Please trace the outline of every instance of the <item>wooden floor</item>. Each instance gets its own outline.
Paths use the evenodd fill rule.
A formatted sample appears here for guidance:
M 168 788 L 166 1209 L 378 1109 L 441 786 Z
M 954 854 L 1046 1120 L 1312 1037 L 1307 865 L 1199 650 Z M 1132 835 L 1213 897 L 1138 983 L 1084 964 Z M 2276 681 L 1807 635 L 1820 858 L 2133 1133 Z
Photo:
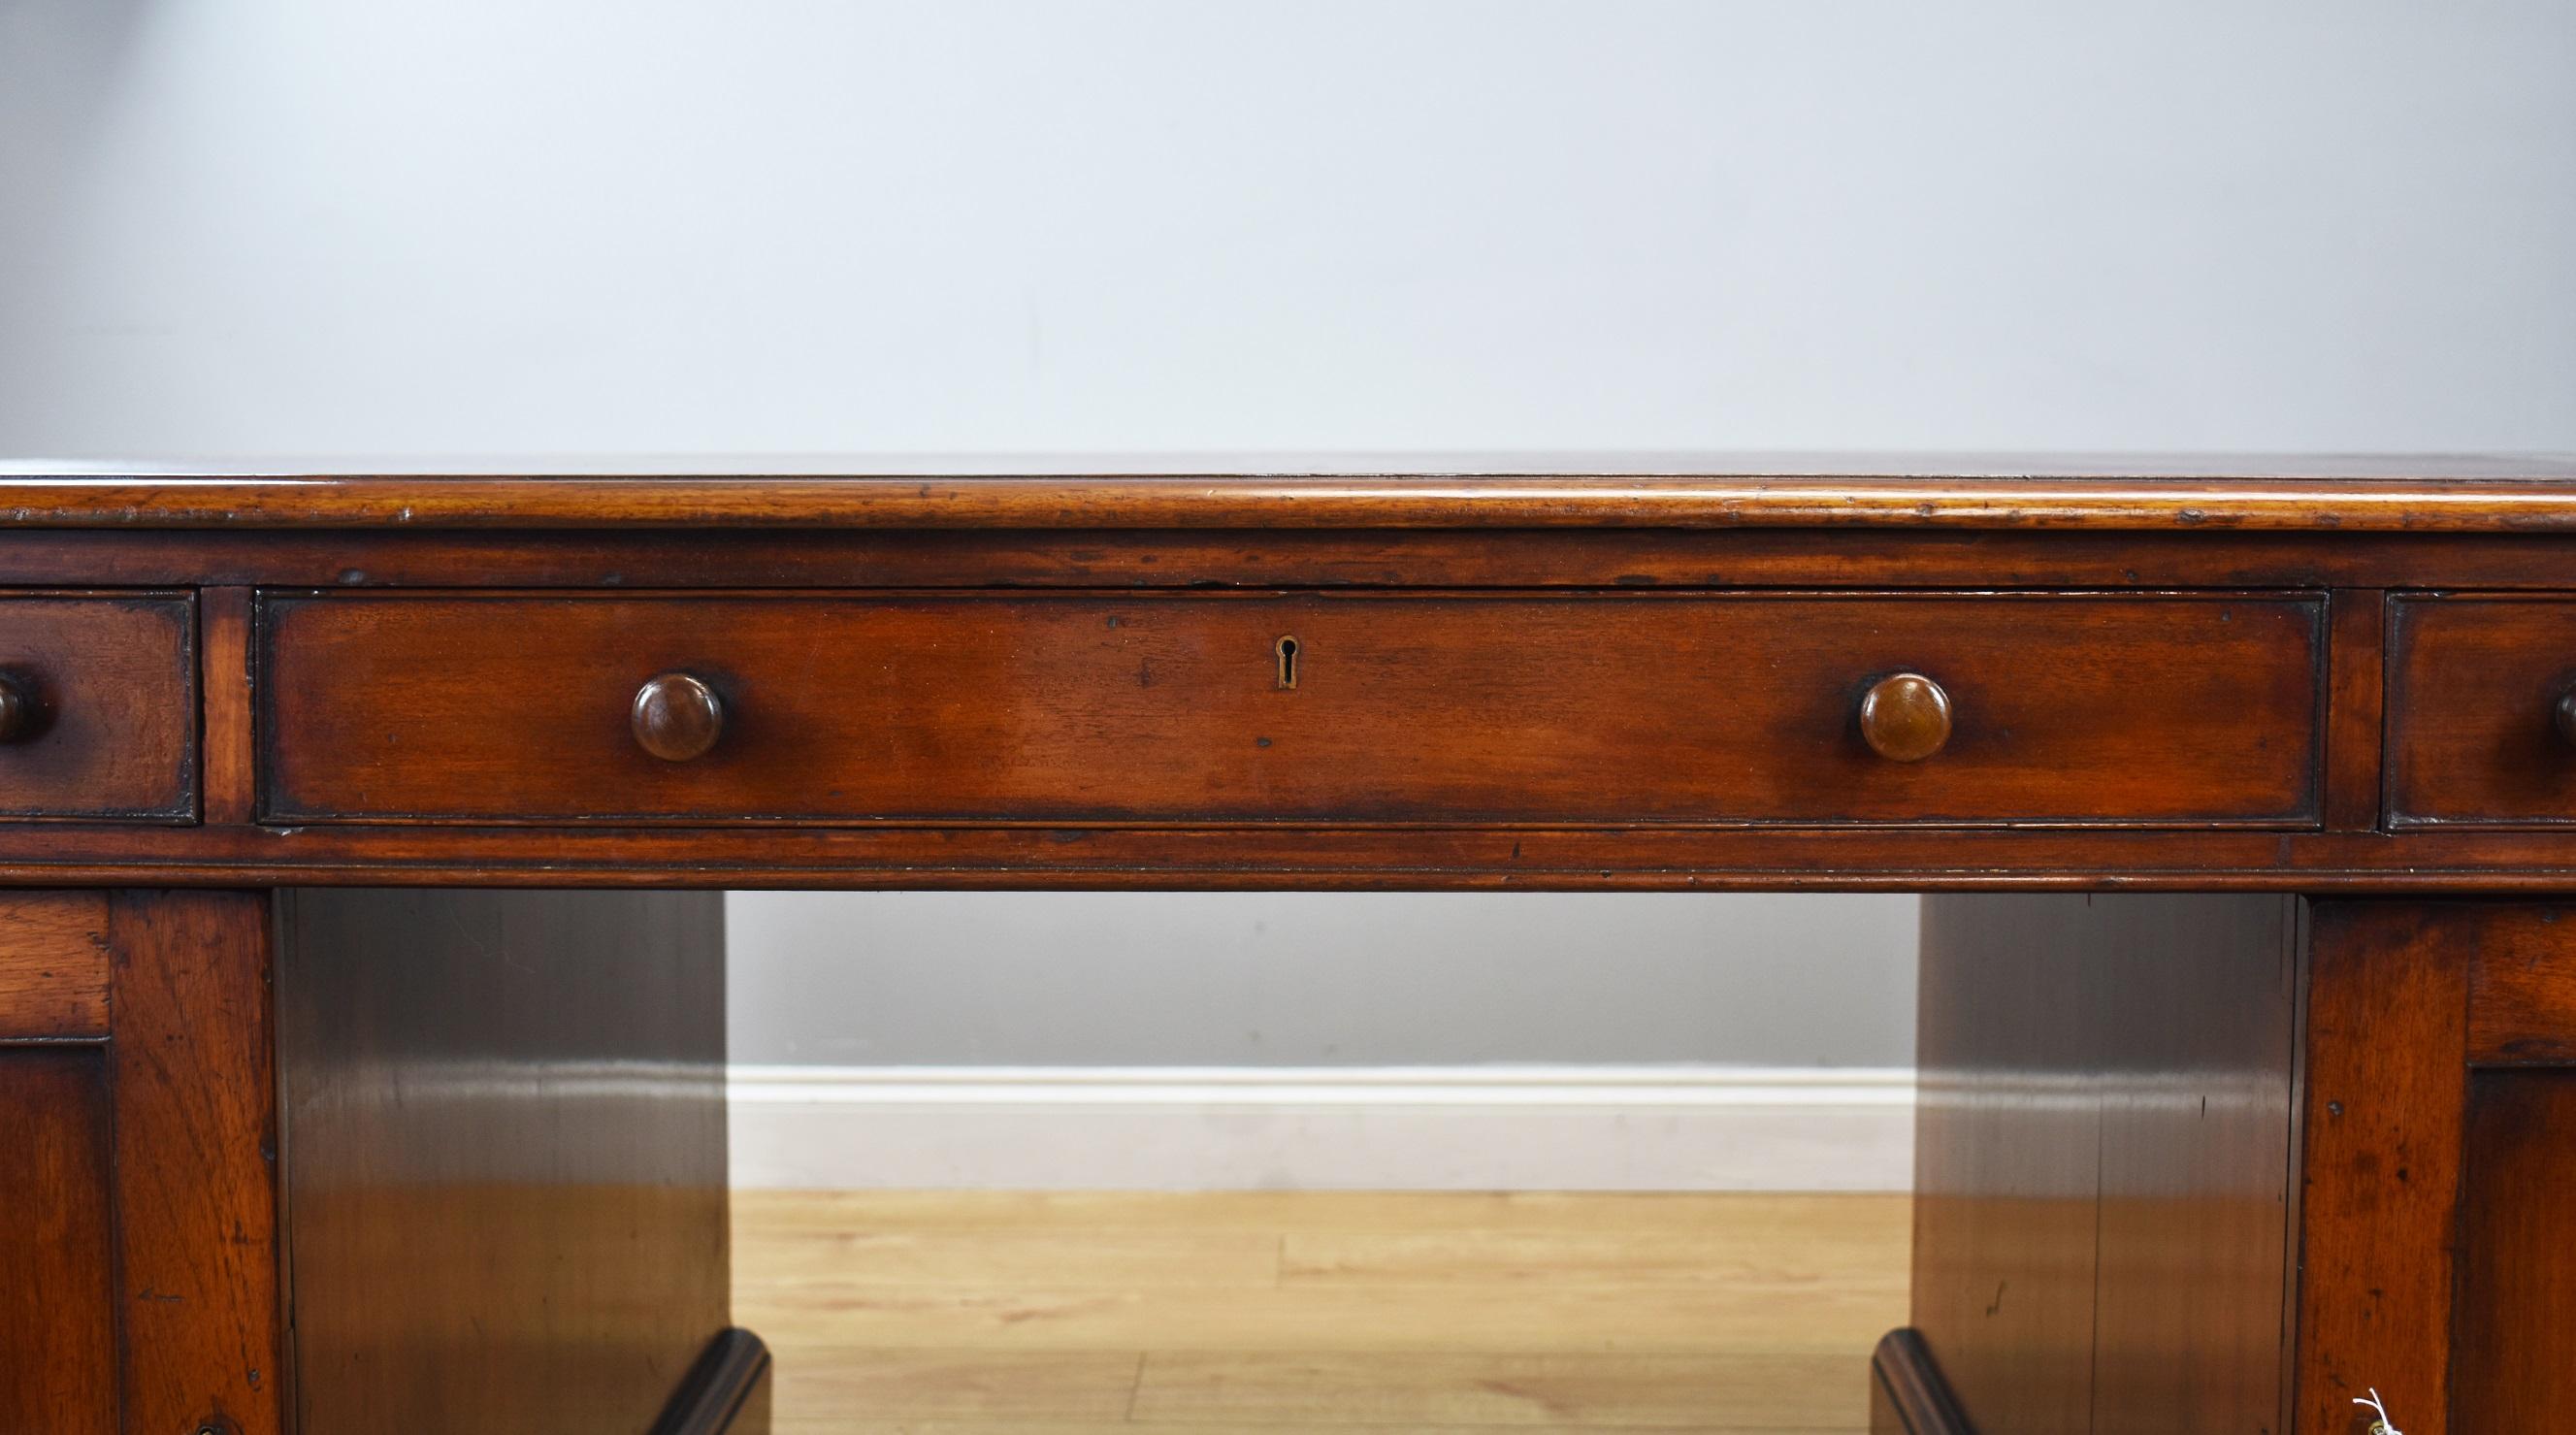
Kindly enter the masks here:
M 737 1315 L 776 1351 L 778 1435 L 1111 1435 L 1278 1435 L 1290 1431 L 1377 1430 L 1462 1435 L 1530 1431 L 1801 1432 L 1865 1430 L 1867 1350 L 1904 1316 L 1909 1211 L 1905 1196 L 1235 1193 L 1202 1194 L 736 1192 Z

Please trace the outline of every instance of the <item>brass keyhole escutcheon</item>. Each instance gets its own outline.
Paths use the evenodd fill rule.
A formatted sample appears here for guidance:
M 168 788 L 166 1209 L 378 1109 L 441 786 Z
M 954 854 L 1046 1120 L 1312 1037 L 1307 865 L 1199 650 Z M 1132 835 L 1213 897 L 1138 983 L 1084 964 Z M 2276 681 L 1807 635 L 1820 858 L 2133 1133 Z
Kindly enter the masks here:
M 1292 635 L 1279 637 L 1274 647 L 1276 662 L 1276 687 L 1281 690 L 1293 690 L 1298 686 L 1299 640 Z

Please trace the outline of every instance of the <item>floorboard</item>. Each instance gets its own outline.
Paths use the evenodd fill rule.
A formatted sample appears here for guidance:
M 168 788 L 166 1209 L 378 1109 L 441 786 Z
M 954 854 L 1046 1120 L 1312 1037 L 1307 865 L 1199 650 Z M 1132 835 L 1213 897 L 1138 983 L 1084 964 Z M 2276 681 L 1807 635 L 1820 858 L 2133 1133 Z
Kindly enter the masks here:
M 776 1435 L 1278 1435 L 1291 1430 L 1464 1435 L 1565 1431 L 1835 1435 L 1867 1429 L 1866 1356 L 1874 1340 L 1905 1320 L 1909 1216 L 1905 1196 L 1725 1194 L 738 1192 L 735 1198 L 737 1318 L 765 1336 L 776 1354 Z

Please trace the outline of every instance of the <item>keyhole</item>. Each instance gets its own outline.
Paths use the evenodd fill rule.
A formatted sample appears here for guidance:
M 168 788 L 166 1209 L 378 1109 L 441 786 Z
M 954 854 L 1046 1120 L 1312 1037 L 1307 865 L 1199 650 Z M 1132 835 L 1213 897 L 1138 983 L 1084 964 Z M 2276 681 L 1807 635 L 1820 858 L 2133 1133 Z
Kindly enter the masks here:
M 1276 641 L 1277 672 L 1276 685 L 1280 690 L 1296 689 L 1298 682 L 1299 641 L 1293 636 L 1282 636 Z

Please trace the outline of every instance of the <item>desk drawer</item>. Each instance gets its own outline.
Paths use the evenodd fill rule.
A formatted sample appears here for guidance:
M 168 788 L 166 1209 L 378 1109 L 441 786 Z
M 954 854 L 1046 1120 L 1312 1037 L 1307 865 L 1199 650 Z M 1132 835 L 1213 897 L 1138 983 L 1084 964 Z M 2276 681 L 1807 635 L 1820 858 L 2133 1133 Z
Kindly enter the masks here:
M 197 708 L 192 601 L 175 594 L 89 595 L 0 594 L 0 818 L 188 820 L 195 813 Z
M 2309 824 L 2317 811 L 2322 602 L 2305 596 L 1137 594 L 1033 596 L 988 593 L 908 596 L 316 595 L 268 599 L 261 624 L 265 814 L 272 819 L 1179 822 L 1203 821 Z M 1948 743 L 1923 761 L 1893 761 L 1872 751 L 1856 714 L 1874 683 L 1907 670 L 1935 679 L 1952 705 Z M 630 727 L 640 689 L 665 673 L 704 685 L 657 688 L 652 738 L 672 752 L 713 743 L 686 761 L 650 756 Z
M 2437 824 L 2523 826 L 2576 823 L 2576 681 L 2576 598 L 2423 595 L 2398 598 L 2391 603 L 2388 693 L 2388 812 L 2392 825 L 2416 826 Z

